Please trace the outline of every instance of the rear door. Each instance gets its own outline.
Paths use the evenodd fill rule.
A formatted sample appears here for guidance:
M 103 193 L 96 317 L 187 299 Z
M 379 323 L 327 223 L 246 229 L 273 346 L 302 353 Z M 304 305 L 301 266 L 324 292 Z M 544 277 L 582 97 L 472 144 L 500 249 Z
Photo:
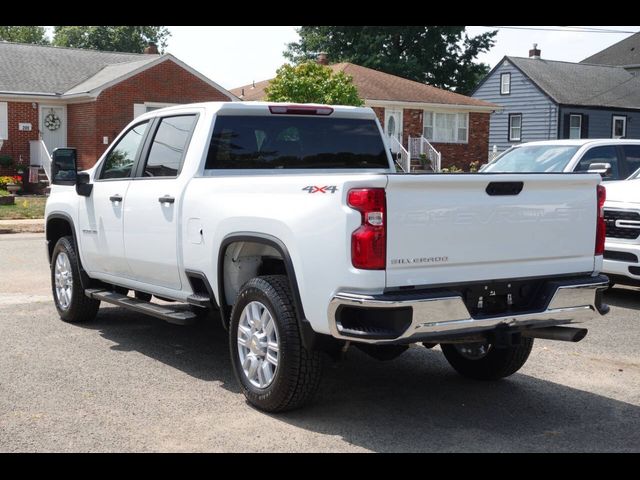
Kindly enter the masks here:
M 180 176 L 188 145 L 197 120 L 197 113 L 167 115 L 157 119 L 153 127 L 148 144 L 127 194 L 126 210 L 124 216 L 124 241 L 127 261 L 131 270 L 133 279 L 150 284 L 178 290 L 181 286 L 177 252 L 178 233 L 177 222 L 182 200 L 182 193 L 187 179 Z
M 600 182 L 597 174 L 440 174 L 436 175 L 389 175 L 387 190 L 387 286 L 428 285 L 589 272 L 593 271 L 596 222 L 596 185 Z M 520 181 L 522 189 L 517 193 Z

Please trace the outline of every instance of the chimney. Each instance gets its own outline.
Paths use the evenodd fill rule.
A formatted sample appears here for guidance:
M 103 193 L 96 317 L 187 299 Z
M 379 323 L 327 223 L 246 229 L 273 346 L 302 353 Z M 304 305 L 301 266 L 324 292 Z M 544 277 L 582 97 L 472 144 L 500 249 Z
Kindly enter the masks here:
M 157 46 L 154 42 L 149 42 L 147 48 L 146 46 L 143 53 L 146 54 L 159 54 Z
M 328 54 L 325 52 L 319 52 L 317 56 L 317 63 L 321 65 L 325 65 L 325 66 L 329 64 L 328 58 Z
M 540 59 L 541 57 L 541 51 L 537 48 L 538 44 L 534 43 L 533 45 L 533 49 L 531 50 L 529 50 L 529 58 L 536 59 Z

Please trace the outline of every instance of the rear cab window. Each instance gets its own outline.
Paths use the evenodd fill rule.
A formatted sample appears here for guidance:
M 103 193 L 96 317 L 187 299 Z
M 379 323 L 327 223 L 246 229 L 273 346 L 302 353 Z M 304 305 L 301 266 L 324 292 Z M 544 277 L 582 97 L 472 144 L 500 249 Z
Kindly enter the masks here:
M 281 116 L 221 115 L 216 118 L 205 169 L 390 169 L 389 162 L 378 126 L 373 119 L 362 119 L 331 117 L 311 117 L 291 115 Z

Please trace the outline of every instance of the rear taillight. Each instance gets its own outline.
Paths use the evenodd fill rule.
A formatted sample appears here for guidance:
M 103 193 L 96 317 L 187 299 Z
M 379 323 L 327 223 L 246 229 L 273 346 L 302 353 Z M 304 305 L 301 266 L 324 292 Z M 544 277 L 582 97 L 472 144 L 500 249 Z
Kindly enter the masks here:
M 377 270 L 385 270 L 386 262 L 386 205 L 385 190 L 381 188 L 364 188 L 362 189 L 353 189 L 348 192 L 347 202 L 350 207 L 357 210 L 361 213 L 361 226 L 353 232 L 351 245 L 352 261 L 353 266 L 360 269 Z
M 595 251 L 595 255 L 603 255 L 605 248 L 606 226 L 604 216 L 604 205 L 606 198 L 606 191 L 604 186 L 598 184 L 597 189 L 597 204 L 598 208 L 597 213 L 597 225 L 596 232 Z

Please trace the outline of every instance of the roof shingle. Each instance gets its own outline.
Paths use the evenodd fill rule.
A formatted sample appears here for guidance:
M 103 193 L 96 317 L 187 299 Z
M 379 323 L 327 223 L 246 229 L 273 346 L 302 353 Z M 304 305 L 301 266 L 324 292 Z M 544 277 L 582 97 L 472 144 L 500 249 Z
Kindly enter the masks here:
M 507 59 L 522 71 L 555 101 L 560 104 L 590 106 L 598 106 L 640 109 L 640 77 L 636 77 L 621 67 L 576 63 L 517 57 L 507 57 Z
M 374 100 L 439 104 L 499 108 L 497 105 L 477 99 L 386 73 L 347 62 L 328 65 L 335 72 L 342 72 L 353 77 L 353 82 L 356 86 L 360 97 L 367 100 Z M 265 94 L 265 89 L 269 84 L 271 80 L 265 80 L 256 83 L 232 89 L 231 92 L 247 101 L 264 100 Z
M 80 86 L 96 75 L 96 79 L 84 86 L 98 86 L 121 76 L 134 65 L 138 68 L 145 64 L 158 59 L 161 55 L 123 53 L 14 43 L 0 41 L 0 93 L 17 93 L 62 94 L 72 89 L 76 93 L 89 90 Z
M 609 47 L 586 58 L 579 63 L 624 66 L 640 65 L 640 31 Z

